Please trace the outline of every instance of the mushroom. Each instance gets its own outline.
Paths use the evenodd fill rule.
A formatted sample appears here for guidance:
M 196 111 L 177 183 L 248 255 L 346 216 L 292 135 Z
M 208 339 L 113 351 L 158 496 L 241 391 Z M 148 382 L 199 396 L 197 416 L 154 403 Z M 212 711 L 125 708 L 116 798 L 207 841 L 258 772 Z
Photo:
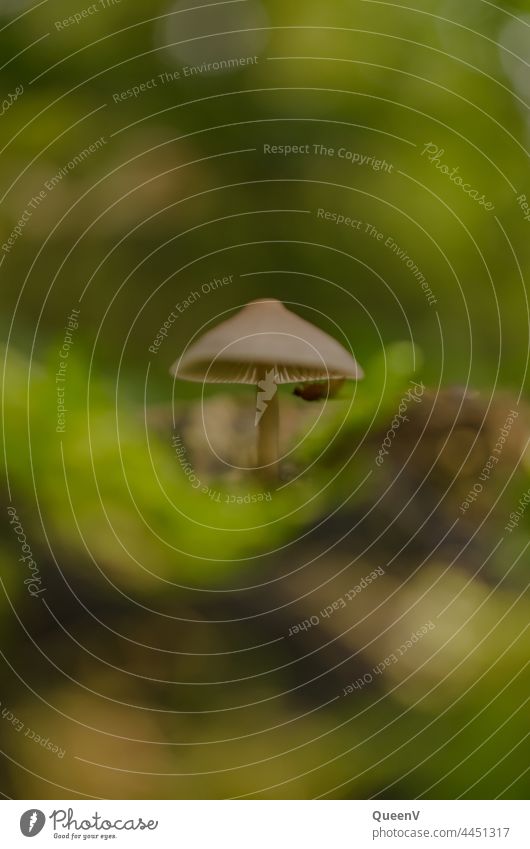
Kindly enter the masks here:
M 330 398 L 334 398 L 340 391 L 344 385 L 345 379 L 341 378 L 339 379 L 331 379 L 325 382 L 321 381 L 313 383 L 306 384 L 296 387 L 292 394 L 299 397 L 308 402 L 319 401 Z
M 171 368 L 171 374 L 178 379 L 206 383 L 227 383 L 252 384 L 257 387 L 256 424 L 258 431 L 257 446 L 258 466 L 270 476 L 277 476 L 279 452 L 279 408 L 277 386 L 284 383 L 310 383 L 321 380 L 359 379 L 363 377 L 363 371 L 350 353 L 332 337 L 287 309 L 280 301 L 273 299 L 261 299 L 249 303 L 234 316 L 207 332 L 195 342 Z

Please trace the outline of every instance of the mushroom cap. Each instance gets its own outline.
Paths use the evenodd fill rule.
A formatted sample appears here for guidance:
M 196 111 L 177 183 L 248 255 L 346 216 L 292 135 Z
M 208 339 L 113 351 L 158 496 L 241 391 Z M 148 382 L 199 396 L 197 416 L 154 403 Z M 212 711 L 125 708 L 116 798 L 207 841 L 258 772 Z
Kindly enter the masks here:
M 274 370 L 276 383 L 308 382 L 341 378 L 358 379 L 363 377 L 363 371 L 350 353 L 332 337 L 287 309 L 280 301 L 273 299 L 261 299 L 249 303 L 234 316 L 220 324 L 200 337 L 170 369 L 175 378 L 191 381 L 213 383 L 240 383 L 257 384 L 266 371 Z

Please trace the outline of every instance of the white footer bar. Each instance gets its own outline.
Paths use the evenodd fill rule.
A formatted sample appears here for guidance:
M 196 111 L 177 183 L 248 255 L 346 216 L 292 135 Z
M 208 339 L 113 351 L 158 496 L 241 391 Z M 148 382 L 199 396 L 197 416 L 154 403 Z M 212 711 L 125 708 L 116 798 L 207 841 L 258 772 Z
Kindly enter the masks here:
M 475 847 L 529 849 L 530 841 L 525 802 L 509 801 L 272 801 L 60 801 L 0 801 L 1 845 L 7 847 L 29 846 L 42 847 L 74 844 L 124 847 L 182 847 L 186 849 L 286 849 L 326 849 L 331 846 L 343 849 L 433 847 Z M 35 844 L 27 843 L 34 836 Z

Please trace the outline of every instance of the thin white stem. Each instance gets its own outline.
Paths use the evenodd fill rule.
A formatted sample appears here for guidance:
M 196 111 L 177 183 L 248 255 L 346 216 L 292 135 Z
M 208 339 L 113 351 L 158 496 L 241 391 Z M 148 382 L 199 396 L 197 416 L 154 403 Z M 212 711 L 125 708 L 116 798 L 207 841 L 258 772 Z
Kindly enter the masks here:
M 276 391 L 271 399 L 267 401 L 266 408 L 262 414 L 258 424 L 258 465 L 263 476 L 271 479 L 278 477 L 279 467 L 279 403 L 278 392 Z M 259 386 L 258 389 L 258 398 L 260 391 Z

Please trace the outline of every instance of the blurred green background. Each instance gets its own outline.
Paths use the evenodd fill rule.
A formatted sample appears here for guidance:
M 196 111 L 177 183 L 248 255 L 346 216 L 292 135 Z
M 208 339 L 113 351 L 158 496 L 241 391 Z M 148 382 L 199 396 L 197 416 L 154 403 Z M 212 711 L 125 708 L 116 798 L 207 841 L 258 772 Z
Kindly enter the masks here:
M 429 1 L 416 7 L 359 0 L 321 2 L 139 3 L 8 2 L 0 10 L 2 104 L 0 158 L 0 280 L 2 293 L 4 504 L 15 506 L 46 590 L 38 599 L 29 596 L 19 546 L 6 512 L 0 536 L 2 669 L 1 792 L 17 798 L 313 798 L 492 798 L 519 798 L 527 794 L 527 577 L 528 515 L 510 532 L 504 528 L 529 486 L 526 398 L 529 320 L 526 286 L 530 225 L 517 198 L 528 191 L 529 3 Z M 252 466 L 254 397 L 248 387 L 208 388 L 173 383 L 168 368 L 196 335 L 259 296 L 280 298 L 299 314 L 351 345 L 367 379 L 324 404 L 306 404 L 282 388 L 282 444 L 286 453 L 281 484 L 266 485 L 244 467 Z M 427 387 L 380 469 L 373 462 L 412 379 Z M 377 567 L 385 574 L 315 627 L 290 637 L 288 629 L 325 609 Z M 519 413 L 495 470 L 468 511 L 459 509 L 493 452 L 511 409 Z M 436 626 L 382 674 L 345 697 L 348 684 L 369 675 L 423 624 Z M 422 153 L 428 143 L 441 151 L 439 160 L 495 206 L 488 212 Z M 191 486 L 171 442 L 179 434 L 201 489 Z M 217 72 L 184 69 L 251 56 L 251 65 Z M 156 354 L 148 350 L 173 309 L 180 312 Z M 65 388 L 66 424 L 58 434 L 57 387 Z M 32 740 L 27 728 L 65 750 L 61 758 Z M 358 228 L 323 219 L 318 209 L 355 219 Z M 265 145 L 308 147 L 309 153 L 267 153 Z M 66 326 L 73 309 L 80 312 L 63 357 Z M 413 269 L 424 276 L 437 301 L 430 305 Z M 266 491 L 271 499 L 247 504 L 246 496 Z M 338 154 L 343 149 L 364 157 L 359 165 Z

